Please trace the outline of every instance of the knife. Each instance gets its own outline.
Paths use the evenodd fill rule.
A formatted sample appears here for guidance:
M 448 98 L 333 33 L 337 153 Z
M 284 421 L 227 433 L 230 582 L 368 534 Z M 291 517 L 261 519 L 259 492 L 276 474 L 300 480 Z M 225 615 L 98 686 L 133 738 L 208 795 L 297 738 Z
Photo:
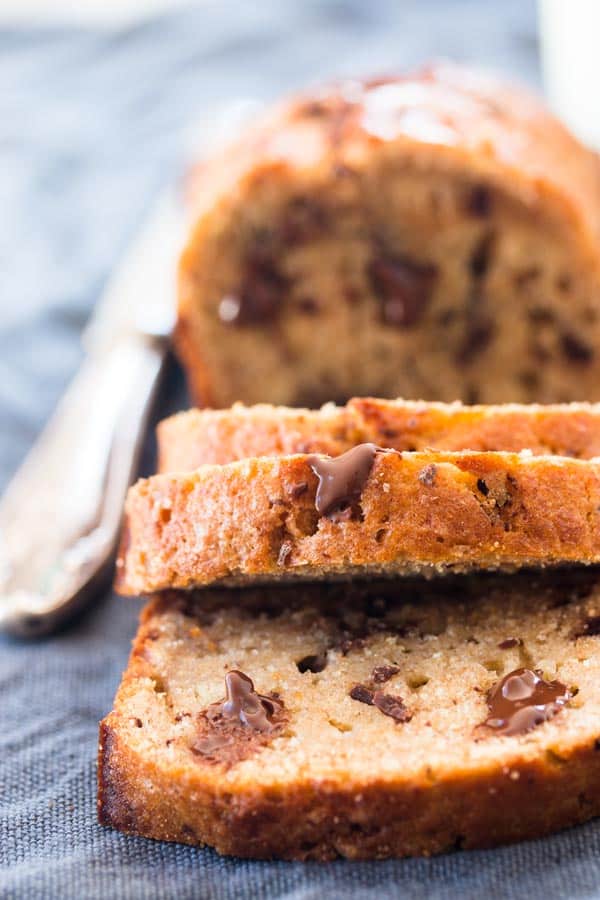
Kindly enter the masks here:
M 0 502 L 0 630 L 23 638 L 51 633 L 91 601 L 111 574 L 126 492 L 135 474 L 152 402 L 164 366 L 175 316 L 176 265 L 185 234 L 186 216 L 180 190 L 173 188 L 162 195 L 98 303 L 82 339 L 87 356 L 42 434 L 9 485 Z M 255 98 L 241 97 L 204 112 L 183 136 L 186 158 L 198 160 L 238 136 L 241 128 L 262 112 L 262 103 Z
M 53 631 L 91 600 L 111 570 L 126 491 L 135 473 L 148 416 L 166 356 L 175 313 L 175 267 L 183 236 L 184 216 L 174 189 L 162 196 L 102 296 L 82 338 L 87 357 L 35 445 L 11 481 L 0 503 L 0 630 L 29 638 Z

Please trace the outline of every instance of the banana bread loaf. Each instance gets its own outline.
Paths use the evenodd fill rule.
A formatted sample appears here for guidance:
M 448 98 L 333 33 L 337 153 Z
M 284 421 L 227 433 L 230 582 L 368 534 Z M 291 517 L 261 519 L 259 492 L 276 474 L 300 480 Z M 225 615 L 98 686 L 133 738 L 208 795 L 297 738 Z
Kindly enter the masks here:
M 366 443 L 334 458 L 317 454 L 245 459 L 224 465 L 205 465 L 191 473 L 158 474 L 131 487 L 126 504 L 124 530 L 117 566 L 117 588 L 127 595 L 172 588 L 191 588 L 220 582 L 225 585 L 303 579 L 339 578 L 538 565 L 600 562 L 600 460 L 584 461 L 564 457 L 488 452 L 397 452 Z
M 368 442 L 398 450 L 485 450 L 517 451 L 528 449 L 535 454 L 555 454 L 587 459 L 600 455 L 600 404 L 474 406 L 354 397 L 346 406 L 327 405 L 318 410 L 283 408 L 262 404 L 251 408 L 238 404 L 227 410 L 189 410 L 164 419 L 157 427 L 160 472 L 189 471 L 206 463 L 221 464 L 246 457 L 312 453 L 341 454 L 359 443 Z
M 131 834 L 191 844 L 209 844 L 224 853 L 242 856 L 324 860 L 338 856 L 372 858 L 435 853 L 451 849 L 481 847 L 542 835 L 600 814 L 600 588 L 587 569 L 584 576 L 552 574 L 552 578 L 456 579 L 402 587 L 399 583 L 279 587 L 271 591 L 211 591 L 154 598 L 147 607 L 112 711 L 101 724 L 99 764 L 99 821 Z
M 356 394 L 489 403 L 520 401 L 554 402 L 600 399 L 600 164 L 596 155 L 582 146 L 533 97 L 494 79 L 445 64 L 406 75 L 364 82 L 349 81 L 293 99 L 242 135 L 240 141 L 198 168 L 192 180 L 193 227 L 181 260 L 176 344 L 197 404 L 224 407 L 236 401 L 314 406 Z

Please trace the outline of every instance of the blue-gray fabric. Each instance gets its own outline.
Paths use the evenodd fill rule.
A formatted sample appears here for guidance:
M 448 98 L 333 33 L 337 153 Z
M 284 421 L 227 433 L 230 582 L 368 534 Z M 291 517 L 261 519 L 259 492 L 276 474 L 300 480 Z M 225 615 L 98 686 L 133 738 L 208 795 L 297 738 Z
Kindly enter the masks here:
M 81 358 L 78 336 L 93 303 L 160 186 L 177 172 L 190 123 L 210 124 L 207 110 L 240 96 L 266 98 L 334 74 L 385 71 L 441 55 L 491 66 L 536 84 L 538 73 L 534 3 L 524 0 L 387 0 L 229 2 L 224 0 L 182 10 L 120 31 L 0 28 L 0 485 L 4 485 L 37 433 Z M 544 840 L 486 852 L 458 853 L 434 859 L 369 863 L 293 864 L 220 859 L 214 852 L 129 838 L 97 826 L 95 819 L 95 759 L 98 721 L 110 706 L 136 625 L 139 603 L 106 595 L 92 612 L 57 636 L 31 645 L 0 638 L 0 897 L 5 898 L 204 898 L 228 900 L 250 897 L 302 900 L 342 896 L 353 898 L 587 898 L 600 896 L 600 825 L 593 823 Z M 180 375 L 173 369 L 156 415 L 186 403 Z

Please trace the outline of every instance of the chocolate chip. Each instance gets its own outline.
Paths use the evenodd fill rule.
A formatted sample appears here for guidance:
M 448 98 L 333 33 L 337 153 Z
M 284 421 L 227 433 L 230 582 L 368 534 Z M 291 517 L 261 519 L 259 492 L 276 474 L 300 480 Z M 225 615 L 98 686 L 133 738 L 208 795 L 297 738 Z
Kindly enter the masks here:
M 319 653 L 321 654 L 308 655 L 297 662 L 297 667 L 300 673 L 304 673 L 308 671 L 315 673 L 323 672 L 327 665 L 327 653 Z
M 513 638 L 508 638 L 502 641 L 498 644 L 498 649 L 511 649 L 517 646 L 522 646 L 523 642 L 522 639 L 511 637 Z
M 426 486 L 433 486 L 435 483 L 437 475 L 437 466 L 434 464 L 429 464 L 421 469 L 418 474 L 418 478 L 419 482 Z
M 525 390 L 534 391 L 539 388 L 540 380 L 539 374 L 536 372 L 528 370 L 516 374 L 518 379 Z
M 365 686 L 357 683 L 351 690 L 349 696 L 354 700 L 369 705 L 373 705 L 374 701 L 374 692 L 369 689 Z
M 252 680 L 243 673 L 233 670 L 225 675 L 226 698 L 210 705 L 198 717 L 196 738 L 190 749 L 196 755 L 202 757 L 205 762 L 232 765 L 246 758 L 267 744 L 284 729 L 288 717 L 283 703 L 277 694 L 263 695 L 256 692 Z
M 464 398 L 466 403 L 470 405 L 477 405 L 480 401 L 480 393 L 479 389 L 475 386 L 468 383 L 465 387 Z
M 316 512 L 334 522 L 339 522 L 352 518 L 355 511 L 353 507 L 359 502 L 363 489 L 372 469 L 379 448 L 373 443 L 363 443 L 356 446 L 335 458 L 316 454 L 308 457 L 307 462 L 318 479 L 318 485 L 315 501 Z
M 489 692 L 487 700 L 489 715 L 483 724 L 500 735 L 510 736 L 524 734 L 552 718 L 564 708 L 574 694 L 563 684 L 558 681 L 547 682 L 543 679 L 540 672 L 525 668 L 519 668 L 500 679 Z
M 346 656 L 350 651 L 357 649 L 362 649 L 365 645 L 366 642 L 364 637 L 360 636 L 355 636 L 353 637 L 346 637 L 341 640 L 338 645 L 342 656 Z
M 400 671 L 399 667 L 397 666 L 385 664 L 386 665 L 377 666 L 372 670 L 371 677 L 372 681 L 376 683 L 383 683 L 387 681 Z
M 488 348 L 494 337 L 496 332 L 496 326 L 492 319 L 480 313 L 475 313 L 472 318 L 468 323 L 463 339 L 455 355 L 455 360 L 458 365 L 465 366 L 470 364 L 482 353 Z
M 570 333 L 563 333 L 560 338 L 561 349 L 564 356 L 571 362 L 583 365 L 588 365 L 594 360 L 594 352 L 591 347 L 578 337 Z
M 484 479 L 480 478 L 477 481 L 477 489 L 486 497 L 489 493 L 489 488 L 487 484 Z
M 528 319 L 535 324 L 552 324 L 555 320 L 554 314 L 551 310 L 544 307 L 535 306 L 527 310 Z
M 600 738 L 597 738 L 594 742 L 594 750 L 596 751 L 600 751 Z
M 297 304 L 297 308 L 302 314 L 310 316 L 318 315 L 320 309 L 316 300 L 311 297 L 302 297 Z
M 466 207 L 468 211 L 472 216 L 484 218 L 490 215 L 492 208 L 492 196 L 490 191 L 485 185 L 477 185 L 468 194 Z
M 282 299 L 289 285 L 288 279 L 280 272 L 272 259 L 258 253 L 247 258 L 241 287 L 238 292 L 224 297 L 219 304 L 218 313 L 221 320 L 224 324 L 243 326 L 263 323 L 273 319 L 279 310 Z
M 422 318 L 430 302 L 437 270 L 435 266 L 418 264 L 401 258 L 381 257 L 372 260 L 367 270 L 373 290 L 381 302 L 381 314 L 383 322 L 392 326 L 409 328 L 417 325 Z
M 558 290 L 564 293 L 568 293 L 571 289 L 572 285 L 572 280 L 570 276 L 565 273 L 557 278 L 556 282 Z
M 475 280 L 480 280 L 487 274 L 491 261 L 495 240 L 495 233 L 486 230 L 475 245 L 469 260 L 469 269 L 472 276 Z
M 304 197 L 296 197 L 290 201 L 279 230 L 281 241 L 286 245 L 295 245 L 303 243 L 316 237 L 326 228 L 327 218 L 321 205 L 310 198 Z
M 403 699 L 399 696 L 389 695 L 377 690 L 373 696 L 373 705 L 377 708 L 384 714 L 393 718 L 398 722 L 408 722 L 412 717 L 404 704 Z

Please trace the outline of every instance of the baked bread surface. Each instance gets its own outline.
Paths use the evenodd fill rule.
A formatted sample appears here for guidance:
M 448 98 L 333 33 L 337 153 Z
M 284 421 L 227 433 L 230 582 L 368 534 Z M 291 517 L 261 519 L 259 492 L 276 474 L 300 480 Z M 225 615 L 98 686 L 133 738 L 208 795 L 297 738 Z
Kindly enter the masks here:
M 600 166 L 597 155 L 582 146 L 535 98 L 496 79 L 444 63 L 402 76 L 341 83 L 291 99 L 244 133 L 238 142 L 198 168 L 192 180 L 193 225 L 180 263 L 177 345 L 197 405 L 225 407 L 236 401 L 313 406 L 358 394 L 471 402 L 556 402 L 600 399 Z
M 328 404 L 317 410 L 276 407 L 266 404 L 248 407 L 238 403 L 226 410 L 187 410 L 163 420 L 157 427 L 160 472 L 190 471 L 206 463 L 221 464 L 248 457 L 288 455 L 298 453 L 324 453 L 336 456 L 363 442 L 404 451 L 445 450 L 509 451 L 516 452 L 527 449 L 536 455 L 551 454 L 587 459 L 600 455 L 600 405 L 584 403 L 559 405 L 530 405 L 466 406 L 456 402 L 451 404 L 370 398 L 352 398 L 345 407 Z
M 304 586 L 257 591 L 213 591 L 156 597 L 147 605 L 113 709 L 100 726 L 99 821 L 131 834 L 191 844 L 208 844 L 229 855 L 294 859 L 373 858 L 437 853 L 451 849 L 481 847 L 542 835 L 600 814 L 600 592 L 597 575 L 588 572 L 449 580 L 439 583 Z M 530 731 L 507 736 L 483 724 L 490 717 L 489 696 L 501 679 L 524 668 L 569 693 L 567 702 Z M 241 726 L 224 748 L 206 756 L 206 715 L 225 699 L 225 675 L 235 669 L 247 675 L 261 695 L 278 698 L 283 710 L 278 726 L 266 734 Z M 393 698 L 386 714 L 369 700 L 369 690 Z
M 305 454 L 247 459 L 223 465 L 205 465 L 190 473 L 161 474 L 140 481 L 129 490 L 116 579 L 117 590 L 127 595 L 174 588 L 186 589 L 217 583 L 232 585 L 276 581 L 384 576 L 573 563 L 589 564 L 600 561 L 600 461 L 495 452 L 395 452 L 364 444 L 336 458 Z M 329 480 L 334 496 L 319 509 L 321 485 Z M 346 477 L 354 486 L 344 490 Z

